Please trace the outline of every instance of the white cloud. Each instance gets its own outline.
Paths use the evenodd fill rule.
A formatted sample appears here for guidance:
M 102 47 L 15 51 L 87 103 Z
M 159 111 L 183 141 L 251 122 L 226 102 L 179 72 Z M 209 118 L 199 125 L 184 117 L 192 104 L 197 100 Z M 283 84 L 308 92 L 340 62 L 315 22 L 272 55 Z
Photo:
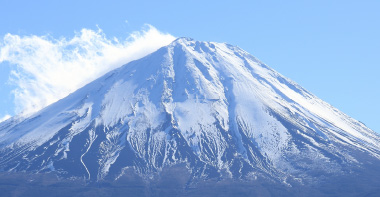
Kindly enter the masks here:
M 0 123 L 12 117 L 8 114 L 0 118 Z
M 28 114 L 36 111 L 64 97 L 93 80 L 99 77 L 107 72 L 133 60 L 138 59 L 154 51 L 163 46 L 167 45 L 176 38 L 169 34 L 162 33 L 152 26 L 146 25 L 145 30 L 132 33 L 125 41 L 119 41 L 115 38 L 109 40 L 100 28 L 96 31 L 88 29 L 83 29 L 72 38 L 64 38 L 56 39 L 49 36 L 23 36 L 7 34 L 0 43 L 0 63 L 6 61 L 13 65 L 10 78 L 11 82 L 17 86 L 13 91 L 15 99 L 16 113 Z

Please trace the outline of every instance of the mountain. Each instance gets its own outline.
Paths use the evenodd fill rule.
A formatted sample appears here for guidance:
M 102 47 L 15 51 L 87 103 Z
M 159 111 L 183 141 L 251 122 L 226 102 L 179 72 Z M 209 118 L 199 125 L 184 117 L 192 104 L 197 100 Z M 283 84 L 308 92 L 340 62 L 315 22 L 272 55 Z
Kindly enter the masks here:
M 66 97 L 27 118 L 15 117 L 0 123 L 0 171 L 9 173 L 26 172 L 34 174 L 45 173 L 54 173 L 60 177 L 72 179 L 83 179 L 89 182 L 99 182 L 109 180 L 116 180 L 133 172 L 144 179 L 148 180 L 158 176 L 167 169 L 182 165 L 189 175 L 187 185 L 202 180 L 223 180 L 227 179 L 253 182 L 261 180 L 289 188 L 299 185 L 311 185 L 325 181 L 331 177 L 356 176 L 355 173 L 368 172 L 374 166 L 380 166 L 380 136 L 361 123 L 351 118 L 267 66 L 254 57 L 238 47 L 223 43 L 201 42 L 186 38 L 179 38 L 169 45 L 141 59 L 134 61 L 106 74 Z

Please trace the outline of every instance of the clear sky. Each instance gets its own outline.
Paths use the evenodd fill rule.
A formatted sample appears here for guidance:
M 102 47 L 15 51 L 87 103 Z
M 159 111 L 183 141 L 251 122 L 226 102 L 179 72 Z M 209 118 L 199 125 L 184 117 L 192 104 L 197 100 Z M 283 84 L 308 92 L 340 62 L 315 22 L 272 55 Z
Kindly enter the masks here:
M 133 32 L 146 28 L 145 24 L 150 24 L 161 32 L 170 34 L 176 37 L 191 37 L 197 40 L 223 42 L 239 46 L 282 74 L 298 83 L 308 90 L 352 117 L 362 122 L 375 131 L 380 132 L 380 119 L 378 113 L 380 109 L 380 36 L 380 0 L 353 1 L 349 0 L 287 1 L 238 1 L 177 1 L 162 0 L 158 1 L 99 1 L 79 0 L 54 1 L 0 0 L 0 47 L 6 46 L 4 36 L 9 33 L 20 37 L 33 35 L 52 40 L 65 39 L 69 40 L 76 36 L 84 28 L 96 31 L 100 28 L 108 39 L 115 37 L 123 41 Z M 13 116 L 18 104 L 14 103 L 15 95 L 11 93 L 19 84 L 12 83 L 9 79 L 11 70 L 19 69 L 5 60 L 0 65 L 0 119 L 8 114 Z

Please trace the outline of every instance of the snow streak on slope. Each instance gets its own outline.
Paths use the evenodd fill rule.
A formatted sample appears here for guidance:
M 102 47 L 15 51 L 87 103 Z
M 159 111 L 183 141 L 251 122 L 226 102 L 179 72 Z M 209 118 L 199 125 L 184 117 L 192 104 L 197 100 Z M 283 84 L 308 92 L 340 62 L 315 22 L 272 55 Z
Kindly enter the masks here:
M 223 174 L 239 178 L 261 176 L 284 180 L 290 176 L 306 177 L 309 172 L 341 173 L 343 168 L 350 165 L 360 165 L 360 159 L 356 157 L 356 151 L 371 155 L 376 158 L 380 158 L 380 140 L 379 136 L 359 122 L 342 113 L 268 67 L 249 54 L 237 47 L 226 44 L 196 41 L 186 38 L 181 38 L 142 59 L 130 63 L 105 75 L 63 99 L 51 105 L 26 120 L 11 119 L 0 124 L 0 146 L 1 152 L 0 169 L 11 171 L 25 170 L 36 171 L 54 170 L 72 176 L 79 176 L 98 181 L 108 176 L 117 178 L 127 168 L 131 167 L 141 174 L 160 171 L 163 167 L 185 162 L 189 170 L 195 177 L 217 177 Z

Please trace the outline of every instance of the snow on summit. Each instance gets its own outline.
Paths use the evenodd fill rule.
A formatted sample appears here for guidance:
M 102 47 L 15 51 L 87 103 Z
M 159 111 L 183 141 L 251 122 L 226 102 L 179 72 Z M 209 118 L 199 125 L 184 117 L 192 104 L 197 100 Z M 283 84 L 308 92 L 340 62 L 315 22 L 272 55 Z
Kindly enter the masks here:
M 301 177 L 308 176 L 307 171 L 319 170 L 327 174 L 341 173 L 343 168 L 352 165 L 361 165 L 356 151 L 374 158 L 380 159 L 380 137 L 361 123 L 349 117 L 267 66 L 254 57 L 238 47 L 223 43 L 201 42 L 186 38 L 179 38 L 170 44 L 143 58 L 129 63 L 108 73 L 59 101 L 25 119 L 12 118 L 0 123 L 0 169 L 7 171 L 58 171 L 64 175 L 83 177 L 92 180 L 99 180 L 109 177 L 114 178 L 123 174 L 126 168 L 132 168 L 137 172 L 143 174 L 161 171 L 163 167 L 185 162 L 194 177 L 218 177 L 224 172 L 231 177 L 246 177 L 255 175 L 284 180 L 289 177 Z

